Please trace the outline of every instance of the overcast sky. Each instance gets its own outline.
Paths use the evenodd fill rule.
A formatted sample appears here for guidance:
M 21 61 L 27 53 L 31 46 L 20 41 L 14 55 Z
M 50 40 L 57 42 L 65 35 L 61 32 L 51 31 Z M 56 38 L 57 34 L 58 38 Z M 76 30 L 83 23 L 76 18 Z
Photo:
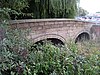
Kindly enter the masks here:
M 80 0 L 80 6 L 84 9 L 88 11 L 90 13 L 100 12 L 100 0 Z

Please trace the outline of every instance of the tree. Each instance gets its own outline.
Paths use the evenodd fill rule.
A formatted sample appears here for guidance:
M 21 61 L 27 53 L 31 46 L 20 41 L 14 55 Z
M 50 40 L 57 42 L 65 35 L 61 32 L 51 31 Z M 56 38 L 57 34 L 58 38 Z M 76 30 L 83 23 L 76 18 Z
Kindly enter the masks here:
M 26 0 L 0 0 L 0 8 L 10 8 L 14 10 L 20 11 L 24 8 L 28 6 L 28 1 Z
M 19 18 L 23 18 L 21 19 L 26 18 L 37 18 L 35 19 L 40 18 L 74 18 L 75 14 L 76 16 L 78 4 L 79 0 L 0 0 L 0 8 L 9 8 L 9 9 L 17 11 L 19 14 L 17 14 L 18 19 Z M 10 15 L 13 20 L 16 16 L 13 12 L 8 12 Z
M 88 14 L 89 12 L 81 7 L 79 7 L 79 10 L 78 15 L 80 16 L 84 16 Z
M 32 12 L 33 14 L 33 18 L 72 18 L 76 15 L 77 11 L 77 6 L 78 8 L 77 4 L 79 0 L 30 0 L 29 4 L 29 8 L 26 10 L 30 10 L 27 12 Z
M 21 10 L 26 7 L 28 7 L 28 1 L 26 0 L 0 0 L 0 17 L 3 18 L 5 18 L 3 16 L 9 17 L 13 17 L 13 20 L 15 18 L 15 14 L 18 14 L 16 15 L 21 14 L 22 14 Z

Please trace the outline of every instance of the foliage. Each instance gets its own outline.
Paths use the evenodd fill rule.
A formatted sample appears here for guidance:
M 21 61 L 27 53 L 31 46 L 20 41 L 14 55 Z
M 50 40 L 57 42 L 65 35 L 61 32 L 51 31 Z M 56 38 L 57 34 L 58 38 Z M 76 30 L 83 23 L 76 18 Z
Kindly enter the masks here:
M 6 36 L 0 43 L 0 48 L 1 46 L 0 53 L 0 71 L 1 75 L 99 75 L 100 73 L 100 52 L 97 46 L 94 45 L 96 44 L 92 42 L 88 43 L 84 44 L 86 43 L 80 44 L 78 45 L 73 42 L 68 43 L 68 48 L 67 48 L 64 46 L 63 46 L 59 48 L 55 46 L 51 43 L 46 42 L 45 41 L 43 45 L 39 44 L 35 44 L 32 46 L 31 47 L 32 43 L 25 38 L 25 34 L 27 33 L 20 30 L 12 30 L 8 31 L 9 29 L 8 25 L 6 26 L 7 23 L 4 23 L 2 26 L 2 27 L 5 26 L 7 33 L 6 31 Z M 86 51 L 88 52 L 85 52 Z
M 84 9 L 80 7 L 79 6 L 78 16 L 84 16 L 88 14 L 89 12 Z
M 92 41 L 93 42 L 83 42 L 82 44 L 80 43 L 75 44 L 75 43 L 71 41 L 72 42 L 67 43 L 67 47 L 64 46 L 60 47 L 54 46 L 52 43 L 44 42 L 43 46 L 42 44 L 32 44 L 30 40 L 26 39 L 26 37 L 28 34 L 27 30 L 23 31 L 19 29 L 16 29 L 14 30 L 9 27 L 9 23 L 8 23 L 5 21 L 3 21 L 1 25 L 0 23 L 0 28 L 3 28 L 5 32 L 4 35 L 5 35 L 1 41 L 0 42 L 0 75 L 99 75 L 100 73 L 100 51 L 99 42 L 96 46 L 96 43 Z
M 94 52 L 89 54 L 89 52 L 87 55 L 79 53 L 78 54 L 78 50 L 77 45 L 72 42 L 71 42 L 68 47 L 68 49 L 67 49 L 64 47 L 61 48 L 61 49 L 54 46 L 50 43 L 46 43 L 43 45 L 40 44 L 38 45 L 29 52 L 29 56 L 28 57 L 29 61 L 26 65 L 26 68 L 24 72 L 25 72 L 29 75 L 98 75 L 100 74 L 99 70 L 100 72 L 100 63 L 99 65 L 100 61 L 99 59 L 100 57 L 100 53 L 98 49 L 97 48 L 94 54 Z M 95 46 L 93 43 L 92 46 L 93 44 L 95 48 Z M 91 47 L 90 51 L 92 49 Z
M 0 8 L 0 21 L 8 20 L 11 19 L 10 14 L 14 14 L 18 15 L 20 13 L 16 12 L 18 11 L 12 10 L 9 8 Z
M 10 27 L 8 22 L 4 20 L 0 25 L 0 29 L 3 29 L 4 33 L 3 31 L 3 38 L 1 35 L 0 38 L 2 37 L 2 39 L 0 41 L 0 75 L 12 75 L 16 73 L 16 75 L 17 75 L 17 71 L 18 73 L 22 72 L 22 70 L 25 65 L 24 63 L 27 61 L 27 54 L 30 44 L 29 46 L 30 42 L 26 39 L 27 31 L 23 31 L 19 29 L 20 30 L 16 29 L 14 30 Z
M 78 8 L 77 4 L 79 0 L 30 0 L 29 5 L 29 9 L 28 7 L 29 12 L 32 12 L 33 14 L 33 18 L 72 18 L 76 15 L 77 11 L 77 6 Z
M 9 18 L 14 19 L 16 19 L 16 15 L 17 17 L 20 13 L 20 15 L 24 13 L 21 11 L 21 10 L 26 7 L 28 7 L 28 1 L 26 0 L 0 0 L 0 16 L 3 20 L 3 17 L 5 19 Z
M 0 0 L 0 8 L 3 9 L 5 8 L 6 10 L 6 8 L 14 11 L 18 12 L 19 14 L 8 12 L 10 15 L 11 19 L 21 19 L 25 18 L 23 19 L 28 18 L 74 18 L 77 12 L 77 7 L 78 9 L 77 3 L 78 5 L 79 0 Z
M 24 8 L 27 7 L 28 3 L 27 0 L 0 0 L 0 8 L 9 8 L 15 10 L 20 11 Z

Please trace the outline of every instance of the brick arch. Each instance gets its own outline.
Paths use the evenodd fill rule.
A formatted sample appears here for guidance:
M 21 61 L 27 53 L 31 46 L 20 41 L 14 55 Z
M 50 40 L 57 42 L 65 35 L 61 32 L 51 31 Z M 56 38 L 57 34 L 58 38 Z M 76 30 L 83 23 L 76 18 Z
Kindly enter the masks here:
M 75 39 L 75 43 L 79 41 L 78 39 L 82 40 L 82 38 L 85 40 L 90 40 L 91 39 L 91 35 L 89 31 L 88 30 L 84 30 L 82 31 L 76 35 L 74 39 Z
M 65 45 L 66 39 L 59 35 L 55 34 L 41 34 L 43 35 L 38 35 L 38 36 L 34 38 L 30 38 L 34 41 L 32 42 L 35 43 L 42 40 L 49 39 L 57 39 L 64 43 Z

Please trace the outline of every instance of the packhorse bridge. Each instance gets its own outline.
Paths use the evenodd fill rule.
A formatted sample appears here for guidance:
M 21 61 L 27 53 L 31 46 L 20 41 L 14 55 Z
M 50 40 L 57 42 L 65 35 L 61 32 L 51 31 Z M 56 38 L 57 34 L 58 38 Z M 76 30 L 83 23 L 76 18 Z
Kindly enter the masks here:
M 76 42 L 81 40 L 85 38 L 85 40 L 88 40 L 93 38 L 92 33 L 94 32 L 90 30 L 92 29 L 90 28 L 94 29 L 92 27 L 93 23 L 81 21 L 79 21 L 71 19 L 31 19 L 27 20 L 15 20 L 10 22 L 12 28 L 16 28 L 26 30 L 26 29 L 30 29 L 31 30 L 28 36 L 27 37 L 27 38 L 32 39 L 33 42 L 35 43 L 45 39 L 50 40 L 55 43 L 59 43 L 63 44 L 69 40 L 70 39 L 74 40 Z

